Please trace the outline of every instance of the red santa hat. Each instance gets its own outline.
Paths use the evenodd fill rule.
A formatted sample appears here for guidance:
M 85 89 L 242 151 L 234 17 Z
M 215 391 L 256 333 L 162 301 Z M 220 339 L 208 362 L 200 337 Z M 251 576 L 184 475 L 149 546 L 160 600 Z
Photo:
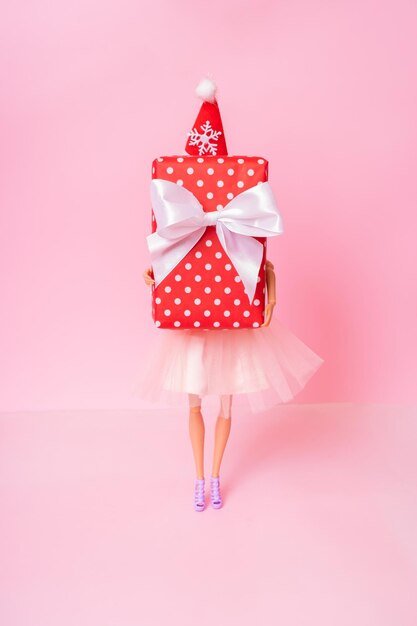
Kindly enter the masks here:
M 211 156 L 227 156 L 227 149 L 223 127 L 219 109 L 215 96 L 217 88 L 214 82 L 208 78 L 204 78 L 198 85 L 196 89 L 196 93 L 203 101 L 192 130 L 188 134 L 188 138 L 185 149 L 188 154 L 202 156 L 206 155 Z

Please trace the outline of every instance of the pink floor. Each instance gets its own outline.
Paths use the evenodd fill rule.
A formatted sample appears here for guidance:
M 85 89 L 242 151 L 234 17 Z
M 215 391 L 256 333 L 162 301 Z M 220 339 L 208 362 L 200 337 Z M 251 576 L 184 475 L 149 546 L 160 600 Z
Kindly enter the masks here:
M 225 508 L 197 513 L 191 508 L 194 473 L 186 412 L 122 411 L 19 413 L 1 415 L 0 518 L 0 626 L 153 626 L 190 625 L 381 626 L 416 626 L 417 616 L 417 408 L 376 405 L 328 404 L 324 405 L 287 405 L 274 412 L 255 417 L 245 414 L 233 416 L 232 431 L 221 472 Z M 206 476 L 209 476 L 215 413 L 206 411 Z

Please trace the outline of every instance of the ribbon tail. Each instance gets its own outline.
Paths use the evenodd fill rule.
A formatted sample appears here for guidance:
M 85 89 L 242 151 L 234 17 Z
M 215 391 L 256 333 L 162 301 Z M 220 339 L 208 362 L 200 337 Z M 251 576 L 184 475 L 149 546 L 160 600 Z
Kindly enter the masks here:
M 185 236 L 175 239 L 169 239 L 162 237 L 156 232 L 151 234 L 146 237 L 151 259 L 151 263 L 155 279 L 155 286 L 156 288 L 172 270 L 189 252 L 202 236 L 206 229 L 206 226 L 199 228 Z
M 256 289 L 258 276 L 263 256 L 263 251 L 264 247 L 262 243 L 251 237 L 233 232 L 229 231 L 219 220 L 216 225 L 216 233 L 223 248 L 232 262 L 244 285 L 250 304 L 252 304 Z

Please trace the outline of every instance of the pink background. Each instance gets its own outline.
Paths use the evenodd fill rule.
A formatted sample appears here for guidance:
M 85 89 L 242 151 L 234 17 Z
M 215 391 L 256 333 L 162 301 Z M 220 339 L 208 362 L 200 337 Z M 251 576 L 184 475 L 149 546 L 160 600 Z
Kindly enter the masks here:
M 417 4 L 412 1 L 213 1 L 209 3 L 148 0 L 17 1 L 3 0 L 0 11 L 0 432 L 0 623 L 5 626 L 100 626 L 250 624 L 298 626 L 416 626 L 416 408 L 416 400 L 417 300 L 416 103 Z M 294 405 L 285 405 L 257 419 L 238 412 L 222 466 L 223 510 L 192 511 L 193 466 L 186 410 L 151 412 L 129 390 L 137 368 L 158 332 L 151 322 L 150 296 L 141 276 L 149 261 L 145 238 L 150 231 L 149 183 L 154 156 L 181 153 L 199 105 L 193 88 L 206 71 L 216 79 L 230 154 L 259 154 L 269 159 L 272 181 L 285 222 L 286 234 L 270 242 L 269 255 L 277 270 L 280 319 L 326 360 Z M 206 477 L 210 470 L 215 414 L 207 413 Z
M 1 232 L 0 408 L 5 410 L 63 408 L 140 407 L 140 400 L 130 396 L 130 385 L 142 355 L 149 349 L 156 331 L 151 322 L 149 294 L 141 275 L 149 260 L 144 236 L 150 232 L 149 180 L 151 159 L 161 154 L 183 154 L 186 135 L 200 106 L 193 90 L 203 73 L 210 72 L 219 85 L 219 99 L 230 154 L 257 154 L 270 160 L 270 176 L 285 222 L 286 234 L 270 243 L 269 254 L 277 269 L 279 305 L 275 313 L 302 339 L 325 359 L 325 365 L 297 400 L 301 402 L 413 402 L 416 398 L 417 301 L 416 270 L 417 190 L 415 172 L 417 145 L 415 72 L 417 7 L 414 2 L 357 1 L 229 2 L 92 1 L 11 3 L 3 2 L 0 22 Z

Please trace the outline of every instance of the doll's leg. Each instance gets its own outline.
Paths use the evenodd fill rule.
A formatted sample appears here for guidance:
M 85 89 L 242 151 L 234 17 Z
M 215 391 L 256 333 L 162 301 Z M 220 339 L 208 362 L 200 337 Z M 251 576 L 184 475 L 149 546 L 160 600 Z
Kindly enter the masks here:
M 190 414 L 189 415 L 189 430 L 195 463 L 196 469 L 196 474 L 198 479 L 204 478 L 204 446 L 205 426 L 201 411 L 201 397 L 196 394 L 188 394 Z
M 232 395 L 230 394 L 220 396 L 220 411 L 216 421 L 215 432 L 215 440 L 212 473 L 212 477 L 218 477 L 219 475 L 220 467 L 224 452 L 231 428 L 231 415 Z

